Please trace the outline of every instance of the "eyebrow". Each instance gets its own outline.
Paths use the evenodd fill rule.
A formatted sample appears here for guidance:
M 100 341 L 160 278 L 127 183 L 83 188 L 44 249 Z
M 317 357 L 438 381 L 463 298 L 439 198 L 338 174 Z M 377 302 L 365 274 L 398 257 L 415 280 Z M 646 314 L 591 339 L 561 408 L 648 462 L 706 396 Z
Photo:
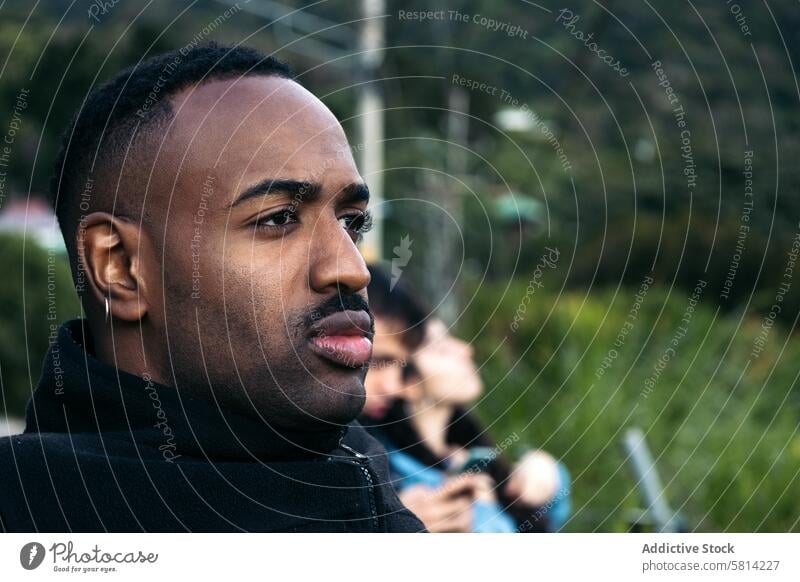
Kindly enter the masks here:
M 270 195 L 282 194 L 287 195 L 298 202 L 307 202 L 318 198 L 321 192 L 321 185 L 317 183 L 287 179 L 276 179 L 268 178 L 244 190 L 228 207 L 232 208 L 254 198 Z M 370 198 L 369 188 L 363 183 L 353 183 L 342 188 L 338 197 L 340 202 L 353 203 L 368 202 Z
M 350 203 L 362 203 L 360 202 L 368 203 L 370 199 L 370 194 L 369 189 L 365 183 L 354 183 L 342 188 L 339 198 L 339 202 Z
M 287 179 L 275 179 L 269 178 L 249 187 L 242 192 L 237 197 L 228 207 L 232 208 L 239 205 L 251 199 L 268 195 L 285 194 L 298 201 L 308 201 L 318 197 L 322 187 L 316 183 Z

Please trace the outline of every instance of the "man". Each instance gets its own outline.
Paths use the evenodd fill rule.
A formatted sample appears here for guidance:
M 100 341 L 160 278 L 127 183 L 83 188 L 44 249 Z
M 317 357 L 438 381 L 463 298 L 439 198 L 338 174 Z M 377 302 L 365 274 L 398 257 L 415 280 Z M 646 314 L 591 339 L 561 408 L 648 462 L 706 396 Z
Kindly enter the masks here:
M 157 56 L 121 73 L 89 95 L 66 133 L 51 192 L 87 319 L 64 324 L 44 363 L 42 378 L 29 404 L 25 434 L 0 441 L 0 520 L 7 531 L 422 531 L 424 527 L 393 494 L 381 448 L 354 420 L 365 403 L 363 381 L 371 350 L 372 322 L 365 295 L 370 275 L 355 245 L 368 226 L 368 191 L 359 175 L 341 126 L 324 104 L 291 78 L 286 66 L 249 49 L 208 46 Z

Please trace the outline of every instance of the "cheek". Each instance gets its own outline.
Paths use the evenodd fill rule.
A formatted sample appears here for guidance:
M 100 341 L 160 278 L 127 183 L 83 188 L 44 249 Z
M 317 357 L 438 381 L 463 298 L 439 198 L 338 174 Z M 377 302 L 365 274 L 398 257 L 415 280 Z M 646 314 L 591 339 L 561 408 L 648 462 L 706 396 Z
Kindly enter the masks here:
M 390 376 L 390 380 L 389 384 L 390 388 L 390 395 L 396 397 L 401 396 L 405 389 L 401 367 L 395 365 L 386 371 Z
M 307 279 L 307 258 L 298 245 L 273 241 L 268 243 L 248 241 L 247 244 L 231 245 L 226 249 L 224 261 L 220 266 L 220 271 L 224 273 L 226 290 L 229 282 L 240 290 L 244 289 L 248 298 L 252 297 L 255 301 L 266 300 L 280 314 L 282 305 L 289 310 L 303 304 L 306 299 Z
M 381 392 L 382 378 L 382 372 L 376 368 L 368 371 L 365 380 L 365 386 L 366 394 L 368 399 L 372 397 L 380 396 Z
M 212 275 L 214 288 L 218 291 L 220 298 L 224 299 L 226 305 L 237 305 L 248 306 L 257 313 L 266 309 L 279 313 L 281 302 L 287 299 L 288 294 L 284 292 L 283 285 L 286 273 L 282 273 L 277 259 L 272 261 L 262 252 L 250 245 L 244 245 L 239 249 L 231 247 L 226 248 L 223 257 L 220 252 L 211 265 L 214 271 Z
M 302 355 L 298 355 L 302 340 L 301 318 L 308 310 L 310 300 L 305 290 L 307 286 L 303 272 L 297 269 L 298 262 L 285 251 L 280 253 L 280 244 L 248 243 L 238 249 L 226 248 L 225 259 L 218 267 L 218 278 L 221 282 L 217 288 L 220 298 L 215 305 L 208 306 L 221 312 L 223 300 L 227 318 L 236 322 L 239 345 L 245 350 L 253 343 L 264 346 L 271 360 L 285 359 L 295 364 Z
M 382 398 L 391 398 L 399 396 L 402 391 L 402 385 L 399 381 L 399 377 L 392 368 L 374 368 L 368 372 L 365 387 L 369 397 L 370 393 L 375 397 Z
M 180 223 L 172 219 L 166 227 L 167 236 L 164 243 L 163 272 L 164 278 L 173 295 L 172 300 L 186 301 L 188 307 L 219 301 L 221 297 L 223 271 L 227 260 L 223 253 L 221 240 L 219 240 L 216 226 L 205 222 L 203 217 L 191 219 Z

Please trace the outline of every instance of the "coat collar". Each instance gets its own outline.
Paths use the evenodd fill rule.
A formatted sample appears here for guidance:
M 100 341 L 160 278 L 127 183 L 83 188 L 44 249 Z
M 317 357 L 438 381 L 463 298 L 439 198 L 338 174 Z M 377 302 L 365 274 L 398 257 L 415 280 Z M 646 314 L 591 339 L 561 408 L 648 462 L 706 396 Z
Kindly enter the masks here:
M 279 430 L 264 420 L 221 409 L 213 403 L 183 395 L 180 391 L 128 373 L 103 363 L 87 352 L 84 339 L 89 333 L 87 321 L 78 319 L 63 324 L 45 359 L 41 379 L 28 405 L 25 433 L 98 433 L 102 436 L 133 441 L 137 446 L 158 449 L 166 461 L 182 457 L 197 457 L 215 461 L 260 461 L 301 460 L 325 455 L 337 448 L 349 425 L 320 431 L 295 431 Z

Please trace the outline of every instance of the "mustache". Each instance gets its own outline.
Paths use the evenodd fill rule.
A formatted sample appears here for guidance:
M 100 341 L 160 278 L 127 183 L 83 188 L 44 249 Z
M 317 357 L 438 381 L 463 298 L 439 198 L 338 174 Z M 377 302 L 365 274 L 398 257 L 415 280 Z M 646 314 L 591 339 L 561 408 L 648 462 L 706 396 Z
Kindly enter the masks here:
M 355 294 L 338 294 L 327 299 L 306 314 L 303 318 L 302 326 L 304 331 L 308 329 L 321 319 L 328 316 L 339 312 L 351 310 L 354 311 L 365 311 L 368 315 L 370 319 L 370 331 L 374 333 L 374 318 L 367 301 L 361 295 Z

